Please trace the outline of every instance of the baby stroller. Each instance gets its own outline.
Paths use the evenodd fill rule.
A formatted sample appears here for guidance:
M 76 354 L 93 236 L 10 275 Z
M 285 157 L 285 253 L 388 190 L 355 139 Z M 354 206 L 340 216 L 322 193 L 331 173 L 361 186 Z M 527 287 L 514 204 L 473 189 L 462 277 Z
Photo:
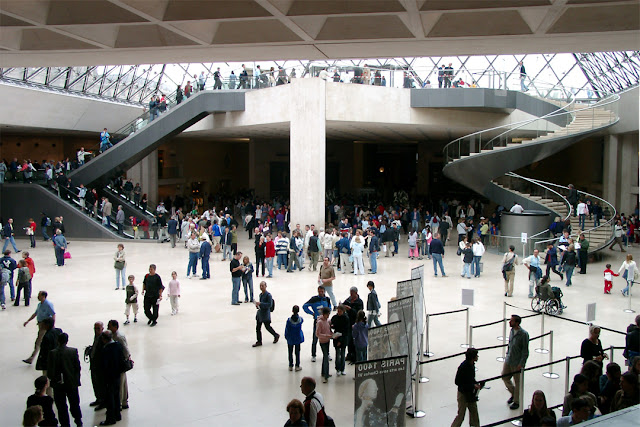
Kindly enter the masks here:
M 548 315 L 561 315 L 566 307 L 563 303 L 561 299 L 563 295 L 562 290 L 558 287 L 551 287 L 547 280 L 546 282 L 542 281 L 540 285 L 536 286 L 536 296 L 532 299 L 531 304 L 532 311 L 541 312 L 544 310 Z

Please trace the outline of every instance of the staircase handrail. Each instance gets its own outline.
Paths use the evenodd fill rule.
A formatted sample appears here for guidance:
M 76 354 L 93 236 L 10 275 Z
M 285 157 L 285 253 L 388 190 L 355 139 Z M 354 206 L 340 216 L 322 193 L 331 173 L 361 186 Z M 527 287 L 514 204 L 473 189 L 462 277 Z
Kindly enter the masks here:
M 565 222 L 570 217 L 573 211 L 573 208 L 571 204 L 562 194 L 557 191 L 550 188 L 546 182 L 522 176 L 512 172 L 510 172 L 504 175 L 523 180 L 536 185 L 556 195 L 560 200 L 568 206 L 567 215 L 563 219 Z M 549 232 L 548 228 L 541 231 L 529 237 L 532 239 Z
M 575 121 L 576 113 L 581 111 L 592 110 L 596 108 L 616 102 L 621 98 L 616 94 L 611 94 L 606 97 L 584 107 L 564 112 L 560 111 L 570 106 L 575 105 L 575 96 L 571 101 L 571 102 L 564 107 L 546 116 L 544 116 L 530 120 L 529 124 L 545 118 L 556 117 L 566 115 L 572 119 L 567 121 L 567 125 Z M 507 134 L 525 125 L 526 123 L 513 128 L 512 128 L 493 138 L 484 145 L 481 149 L 486 149 L 494 140 Z
M 596 229 L 604 226 L 610 224 L 617 215 L 617 211 L 614 205 L 602 198 L 592 194 L 582 191 L 581 193 L 590 198 L 596 199 L 604 205 L 607 205 L 612 213 L 610 219 L 605 222 L 597 227 L 593 227 L 589 229 L 581 232 L 588 232 L 596 230 Z M 558 184 L 552 183 L 547 182 L 531 178 L 531 180 L 538 182 L 542 184 L 557 187 L 569 191 L 569 187 Z
M 482 130 L 464 136 L 456 139 L 447 144 L 443 149 L 445 157 L 445 165 L 459 157 L 454 156 L 449 154 L 450 147 L 457 143 L 459 144 L 464 140 L 485 133 L 500 129 L 509 128 L 499 136 L 505 135 L 513 130 L 519 129 L 528 124 L 543 120 L 548 123 L 548 119 L 565 115 L 571 117 L 575 117 L 576 113 L 580 111 L 593 110 L 597 108 L 615 103 L 621 98 L 616 94 L 612 94 L 605 98 L 581 108 L 569 111 L 565 111 L 566 105 L 552 112 L 542 116 L 513 123 Z M 493 137 L 489 142 L 491 142 L 497 137 Z M 480 147 L 481 150 L 488 145 Z M 614 120 L 617 120 L 617 113 L 616 116 Z

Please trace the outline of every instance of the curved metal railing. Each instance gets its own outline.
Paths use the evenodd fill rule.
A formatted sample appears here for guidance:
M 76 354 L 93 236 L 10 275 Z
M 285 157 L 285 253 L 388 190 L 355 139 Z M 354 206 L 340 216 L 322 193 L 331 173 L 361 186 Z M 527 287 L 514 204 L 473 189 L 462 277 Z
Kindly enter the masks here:
M 584 107 L 576 109 L 572 100 L 551 113 L 538 117 L 480 131 L 459 138 L 447 144 L 443 149 L 446 164 L 481 150 L 491 150 L 498 146 L 504 147 L 513 141 L 513 131 L 519 131 L 524 134 L 526 138 L 534 139 L 547 134 L 559 131 L 574 122 L 579 113 L 592 112 L 591 119 L 591 127 L 587 129 L 580 129 L 581 132 L 613 123 L 618 120 L 617 108 L 620 97 L 615 93 L 601 100 Z M 595 120 L 595 109 L 603 109 L 611 112 L 609 121 L 605 123 Z M 502 133 L 495 135 L 500 129 L 505 129 Z M 571 110 L 566 109 L 570 106 L 575 107 Z M 487 141 L 483 145 L 483 138 Z M 525 126 L 530 128 L 524 131 Z M 559 124 L 565 122 L 563 126 Z

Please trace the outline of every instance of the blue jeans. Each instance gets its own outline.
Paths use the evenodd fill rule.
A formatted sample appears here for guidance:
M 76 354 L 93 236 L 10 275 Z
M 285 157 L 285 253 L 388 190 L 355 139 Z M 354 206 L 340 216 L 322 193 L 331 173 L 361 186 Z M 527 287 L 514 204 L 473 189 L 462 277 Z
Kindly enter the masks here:
M 565 264 L 564 268 L 567 280 L 566 281 L 566 286 L 570 286 L 572 285 L 571 280 L 573 272 L 575 267 L 571 266 L 566 266 Z
M 191 274 L 195 275 L 196 274 L 196 270 L 199 254 L 200 253 L 196 253 L 190 252 L 189 255 L 189 261 L 187 269 L 187 276 L 190 276 Z
M 397 254 L 398 252 L 398 241 L 394 241 L 394 253 Z
M 232 294 L 231 303 L 234 304 L 238 304 L 239 302 L 239 293 L 241 282 L 241 277 L 233 277 L 232 275 Z
M 442 259 L 442 254 L 437 254 L 433 253 L 432 256 L 434 268 L 434 273 L 436 277 L 437 275 L 437 264 L 438 266 L 439 264 L 442 275 L 444 276 L 446 275 L 444 269 Z
M 284 265 L 286 269 L 288 262 L 287 258 L 287 254 L 277 254 L 277 264 L 279 271 L 283 265 Z
M 320 343 L 320 346 L 323 354 L 322 365 L 321 373 L 322 377 L 327 378 L 329 377 L 329 348 L 330 342 L 326 342 L 328 343 Z
M 471 278 L 472 263 L 463 263 L 463 267 L 462 274 L 463 277 Z
M 360 362 L 368 360 L 367 359 L 367 347 L 360 347 L 357 346 L 355 347 L 356 351 L 356 362 Z
M 475 277 L 479 277 L 480 275 L 480 264 L 482 256 L 473 256 L 473 261 L 472 265 L 471 272 Z
M 254 301 L 253 288 L 253 278 L 252 274 L 243 274 L 242 279 L 243 288 L 245 297 L 245 302 L 249 301 Z
M 227 259 L 232 259 L 233 255 L 232 254 L 232 249 L 231 244 L 226 244 L 224 245 L 223 246 L 223 260 Z M 228 258 L 227 256 L 228 254 Z
M 370 255 L 371 273 L 377 273 L 377 262 L 378 252 L 371 252 Z
M 288 344 L 288 349 L 289 367 L 293 367 L 294 366 L 293 355 L 295 349 L 295 366 L 298 367 L 300 366 L 300 344 L 296 344 L 294 345 Z
M 345 358 L 346 344 L 343 343 L 340 347 L 335 347 L 336 354 L 335 363 L 335 367 L 336 371 L 343 372 L 345 368 Z
M 412 223 L 412 228 L 416 230 L 416 231 L 420 231 L 418 230 L 419 226 L 418 228 L 419 222 L 416 220 L 412 220 L 411 225 Z
M 15 240 L 13 236 L 11 236 L 5 238 L 5 241 L 2 252 L 4 252 L 9 244 L 10 242 L 13 247 L 14 251 L 14 252 L 18 252 L 18 249 L 17 249 Z
M 3 284 L 0 284 L 0 303 L 1 305 L 5 305 L 5 294 L 4 289 L 6 284 L 5 283 L 1 283 Z
M 579 217 L 579 226 L 581 230 L 584 230 L 586 217 L 586 214 L 580 214 Z
M 47 227 L 42 227 L 41 232 L 43 237 L 45 241 L 50 239 L 51 238 L 47 235 L 46 228 Z
M 268 276 L 271 277 L 272 275 L 273 270 L 274 258 L 272 257 L 268 257 L 270 258 L 266 258 L 266 264 L 268 272 Z
M 122 283 L 122 288 L 125 288 L 127 284 L 126 275 L 126 267 L 120 270 L 115 268 L 116 278 L 116 288 L 119 289 L 120 287 L 120 280 Z
M 64 264 L 64 254 L 65 250 L 63 248 L 55 247 L 55 252 L 57 265 L 59 266 L 63 266 Z
M 627 286 L 622 291 L 623 295 L 624 295 L 628 296 L 629 294 L 630 287 L 634 286 L 633 285 L 633 280 L 627 280 Z
M 312 357 L 316 357 L 316 352 L 318 341 L 316 334 L 317 323 L 317 319 L 315 318 L 314 317 L 313 330 L 313 334 L 311 350 Z
M 334 307 L 337 307 L 337 301 L 333 292 L 333 285 L 329 286 L 325 286 L 325 290 L 329 297 L 330 297 L 331 303 Z
M 206 257 L 205 259 L 204 256 L 201 260 L 202 276 L 202 278 L 210 278 L 210 266 L 209 261 L 210 257 Z

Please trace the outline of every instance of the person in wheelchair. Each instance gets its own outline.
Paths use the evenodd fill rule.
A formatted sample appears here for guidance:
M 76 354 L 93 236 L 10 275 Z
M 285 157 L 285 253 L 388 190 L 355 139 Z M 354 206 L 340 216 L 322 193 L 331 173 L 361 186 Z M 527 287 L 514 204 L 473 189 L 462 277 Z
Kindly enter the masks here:
M 550 284 L 550 279 L 548 275 L 544 275 L 541 279 L 536 289 L 537 297 L 543 301 L 556 300 L 560 309 L 558 314 L 562 314 L 562 310 L 566 308 L 561 299 L 563 295 L 561 289 L 557 287 L 552 287 Z

